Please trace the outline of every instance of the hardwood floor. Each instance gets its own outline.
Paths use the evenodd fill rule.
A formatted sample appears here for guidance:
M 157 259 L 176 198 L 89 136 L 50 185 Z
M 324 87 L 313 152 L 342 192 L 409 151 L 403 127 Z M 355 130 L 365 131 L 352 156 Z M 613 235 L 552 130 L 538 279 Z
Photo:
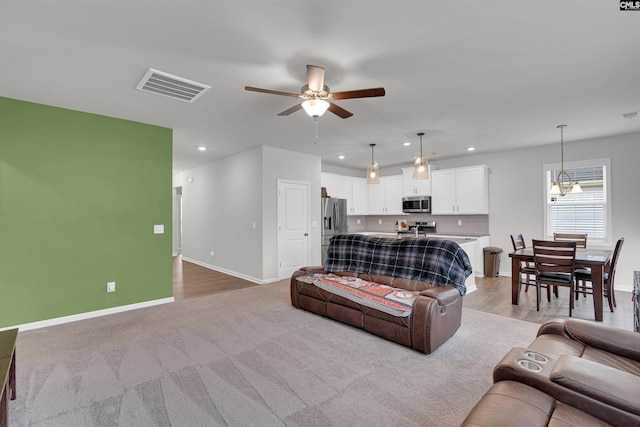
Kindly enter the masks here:
M 559 298 L 553 296 L 550 303 L 546 301 L 546 297 L 543 292 L 540 311 L 536 311 L 536 301 L 535 288 L 530 288 L 528 292 L 522 291 L 519 305 L 515 306 L 511 304 L 511 277 L 486 278 L 476 277 L 477 290 L 465 296 L 463 306 L 467 308 L 536 323 L 541 323 L 554 318 L 568 318 L 568 291 L 564 288 L 559 289 Z M 254 283 L 218 272 L 183 260 L 179 257 L 173 257 L 173 281 L 174 299 L 179 300 L 198 297 L 258 285 Z M 612 314 L 606 304 L 603 310 L 603 323 L 633 331 L 633 310 L 630 293 L 616 291 L 617 308 Z M 593 300 L 591 296 L 581 297 L 575 304 L 573 317 L 589 320 L 594 320 Z
M 181 256 L 177 256 L 173 258 L 173 292 L 175 300 L 180 300 L 208 295 L 216 293 L 256 286 L 258 284 L 245 280 L 219 272 L 182 260 Z

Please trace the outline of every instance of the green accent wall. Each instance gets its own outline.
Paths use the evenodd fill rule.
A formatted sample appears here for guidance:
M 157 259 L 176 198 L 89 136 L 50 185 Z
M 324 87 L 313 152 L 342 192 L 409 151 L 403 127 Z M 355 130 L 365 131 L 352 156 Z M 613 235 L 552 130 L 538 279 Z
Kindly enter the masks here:
M 172 203 L 172 129 L 0 97 L 0 328 L 164 298 L 172 296 L 172 249 L 171 245 Z M 116 281 L 116 293 L 106 293 L 107 281 Z M 153 224 L 164 224 L 164 234 L 153 234 Z

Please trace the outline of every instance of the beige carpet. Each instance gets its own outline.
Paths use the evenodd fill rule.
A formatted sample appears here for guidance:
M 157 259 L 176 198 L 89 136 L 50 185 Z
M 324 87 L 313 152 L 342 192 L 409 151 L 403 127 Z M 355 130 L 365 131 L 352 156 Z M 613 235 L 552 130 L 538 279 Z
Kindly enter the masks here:
M 461 330 L 432 355 L 424 355 L 359 330 L 289 306 L 288 283 L 280 282 L 63 325 L 20 333 L 17 346 L 18 399 L 9 403 L 11 426 L 315 426 L 457 426 L 490 385 L 493 366 L 513 347 L 527 345 L 534 337 L 539 325 L 465 309 Z

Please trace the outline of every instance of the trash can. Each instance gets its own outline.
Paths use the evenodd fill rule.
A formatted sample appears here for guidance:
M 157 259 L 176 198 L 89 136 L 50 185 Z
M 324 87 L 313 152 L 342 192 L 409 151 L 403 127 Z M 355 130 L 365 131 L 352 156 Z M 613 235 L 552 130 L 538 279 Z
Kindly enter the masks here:
M 498 277 L 499 273 L 500 263 L 500 254 L 504 251 L 498 247 L 486 247 L 483 249 L 484 261 L 484 277 Z

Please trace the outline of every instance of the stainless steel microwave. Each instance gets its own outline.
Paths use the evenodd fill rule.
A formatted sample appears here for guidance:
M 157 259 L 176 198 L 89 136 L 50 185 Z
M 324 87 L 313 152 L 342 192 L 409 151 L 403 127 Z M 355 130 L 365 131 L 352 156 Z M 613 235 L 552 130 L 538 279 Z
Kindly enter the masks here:
M 416 196 L 414 197 L 403 197 L 402 204 L 403 212 L 408 213 L 431 213 L 431 196 Z

